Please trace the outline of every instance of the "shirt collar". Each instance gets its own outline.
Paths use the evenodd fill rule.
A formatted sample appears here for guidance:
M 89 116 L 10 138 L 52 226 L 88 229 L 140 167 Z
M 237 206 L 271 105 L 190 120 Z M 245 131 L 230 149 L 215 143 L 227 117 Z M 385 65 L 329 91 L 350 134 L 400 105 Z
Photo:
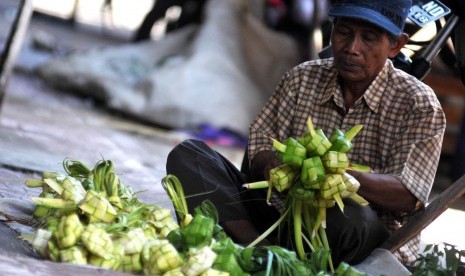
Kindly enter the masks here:
M 393 66 L 392 61 L 388 59 L 385 64 L 383 68 L 373 82 L 368 88 L 363 95 L 364 100 L 367 105 L 373 112 L 378 113 L 382 98 L 388 85 L 389 77 L 389 72 Z
M 332 58 L 331 59 L 331 68 L 329 72 L 328 71 L 328 76 L 325 89 L 322 89 L 323 93 L 318 95 L 314 100 L 316 104 L 323 104 L 327 102 L 331 99 L 333 98 L 336 103 L 342 100 L 342 94 L 340 90 L 340 87 L 338 83 L 338 78 L 336 69 L 333 67 Z
M 383 68 L 379 74 L 365 92 L 362 97 L 367 105 L 373 112 L 377 113 L 380 105 L 384 89 L 386 88 L 388 80 L 389 72 L 393 66 L 392 62 L 388 59 L 385 64 Z M 333 68 L 328 79 L 326 89 L 323 89 L 323 93 L 319 97 L 315 99 L 315 104 L 321 104 L 325 103 L 331 99 L 335 102 L 335 104 L 343 108 L 344 108 L 342 93 L 341 89 L 338 83 L 337 76 L 337 71 Z

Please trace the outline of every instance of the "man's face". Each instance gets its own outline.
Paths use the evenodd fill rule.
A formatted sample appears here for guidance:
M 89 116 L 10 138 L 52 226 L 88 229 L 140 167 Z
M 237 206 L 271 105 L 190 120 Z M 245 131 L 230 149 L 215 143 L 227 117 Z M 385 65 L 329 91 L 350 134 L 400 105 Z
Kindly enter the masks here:
M 375 78 L 382 69 L 387 58 L 395 56 L 398 52 L 393 52 L 388 36 L 385 32 L 373 25 L 364 21 L 354 19 L 342 18 L 338 18 L 335 23 L 332 34 L 331 39 L 335 65 L 340 75 L 344 81 L 353 82 L 360 82 L 368 84 Z

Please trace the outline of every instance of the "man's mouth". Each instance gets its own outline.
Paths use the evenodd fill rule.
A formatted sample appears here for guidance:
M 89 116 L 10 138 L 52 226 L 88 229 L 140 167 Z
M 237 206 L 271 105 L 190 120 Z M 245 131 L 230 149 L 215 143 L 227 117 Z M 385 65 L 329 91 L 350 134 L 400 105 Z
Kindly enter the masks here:
M 344 69 L 349 70 L 357 70 L 361 68 L 362 66 L 358 63 L 347 61 L 341 61 L 341 64 Z
M 362 67 L 359 63 L 345 60 L 344 60 L 341 62 L 342 66 L 349 68 L 357 68 Z

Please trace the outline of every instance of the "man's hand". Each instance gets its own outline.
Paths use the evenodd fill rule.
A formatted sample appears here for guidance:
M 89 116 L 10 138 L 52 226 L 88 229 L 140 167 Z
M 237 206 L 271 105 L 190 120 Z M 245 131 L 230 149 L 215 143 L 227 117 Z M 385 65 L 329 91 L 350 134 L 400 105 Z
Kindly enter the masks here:
M 357 194 L 363 197 L 371 203 L 387 211 L 402 212 L 409 212 L 414 210 L 417 202 L 417 198 L 401 183 L 399 179 L 391 175 L 371 173 L 366 173 L 348 170 L 347 172 L 356 178 L 361 184 Z
M 250 183 L 251 182 L 265 180 L 269 180 L 270 176 L 269 174 L 270 170 L 282 164 L 276 157 L 276 152 L 269 150 L 265 150 L 267 151 L 262 151 L 257 153 L 253 158 L 251 162 L 249 178 Z

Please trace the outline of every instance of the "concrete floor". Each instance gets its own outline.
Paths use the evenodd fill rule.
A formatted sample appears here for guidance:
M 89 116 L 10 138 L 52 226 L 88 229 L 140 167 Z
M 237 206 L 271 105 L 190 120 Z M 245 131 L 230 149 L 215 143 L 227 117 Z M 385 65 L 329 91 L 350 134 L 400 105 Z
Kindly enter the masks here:
M 18 65 L 8 85 L 5 98 L 0 107 L 0 197 L 24 200 L 37 194 L 36 190 L 25 188 L 24 181 L 29 178 L 38 176 L 45 170 L 62 171 L 61 162 L 68 157 L 92 164 L 104 157 L 113 161 L 123 182 L 142 192 L 139 197 L 143 200 L 171 208 L 170 203 L 160 184 L 160 180 L 165 174 L 165 163 L 167 155 L 174 146 L 187 136 L 178 132 L 163 129 L 127 118 L 106 109 L 88 98 L 84 98 L 62 91 L 57 91 L 51 88 L 34 74 L 34 66 L 58 54 L 95 47 L 118 45 L 127 42 L 130 35 L 127 30 L 113 32 L 85 24 L 71 26 L 40 17 L 33 17 L 23 49 L 18 59 Z M 465 250 L 465 240 L 460 234 L 465 230 L 465 205 L 463 198 L 423 231 L 423 243 L 448 242 Z M 0 272 L 15 275 L 26 275 L 28 271 L 35 271 L 34 275 L 56 275 L 64 271 L 72 274 L 83 273 L 90 275 L 103 275 L 105 271 L 86 268 L 78 269 L 59 264 L 43 263 L 31 258 L 16 255 L 12 256 L 4 249 L 0 254 L 1 265 Z M 450 184 L 447 174 L 447 164 L 442 162 L 432 194 L 432 198 Z M 242 149 L 216 147 L 226 157 L 239 166 L 243 153 Z M 0 27 L 5 27 L 5 23 L 0 20 Z M 41 49 L 36 47 L 40 41 Z

